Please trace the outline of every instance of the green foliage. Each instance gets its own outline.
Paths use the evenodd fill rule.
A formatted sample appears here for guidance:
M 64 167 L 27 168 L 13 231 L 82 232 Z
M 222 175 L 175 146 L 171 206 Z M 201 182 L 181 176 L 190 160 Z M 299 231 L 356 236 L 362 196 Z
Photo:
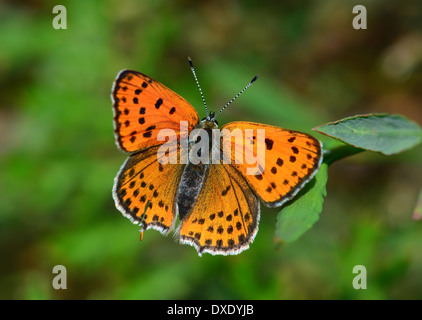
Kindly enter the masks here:
M 390 155 L 401 152 L 417 145 L 422 141 L 422 128 L 417 124 L 400 115 L 376 114 L 370 114 L 368 115 L 360 115 L 343 119 L 320 126 L 313 129 L 316 131 L 340 140 L 355 147 L 371 151 L 379 152 L 385 155 Z
M 278 215 L 277 220 L 275 234 L 277 244 L 278 243 L 291 242 L 297 239 L 318 221 L 320 212 L 322 212 L 324 199 L 326 195 L 326 186 L 328 175 L 328 166 L 326 163 L 322 163 L 317 174 L 315 176 L 299 193 L 294 199 L 286 204 Z

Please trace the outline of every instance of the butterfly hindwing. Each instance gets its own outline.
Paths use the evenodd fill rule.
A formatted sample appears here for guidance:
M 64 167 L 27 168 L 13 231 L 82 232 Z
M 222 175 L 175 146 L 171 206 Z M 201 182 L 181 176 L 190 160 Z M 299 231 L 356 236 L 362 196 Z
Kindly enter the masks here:
M 317 172 L 322 160 L 321 145 L 318 140 L 307 134 L 272 126 L 248 122 L 233 122 L 221 127 L 235 133 L 231 141 L 231 163 L 246 179 L 267 207 L 274 207 L 279 206 L 294 196 Z M 258 129 L 264 129 L 265 135 L 261 141 L 262 148 L 265 152 L 265 160 L 262 160 L 256 164 L 246 158 L 248 151 L 255 155 L 257 154 Z M 236 150 L 236 135 L 242 135 L 244 140 L 238 139 L 244 143 L 244 148 L 237 150 L 244 150 L 244 156 L 242 164 L 235 164 Z M 251 139 L 246 139 L 245 129 L 254 130 Z
M 199 120 L 197 112 L 187 101 L 177 94 L 160 83 L 145 75 L 136 71 L 124 70 L 117 75 L 112 91 L 112 96 L 114 112 L 114 122 L 116 142 L 120 149 L 127 152 L 133 152 L 141 150 L 145 148 L 164 143 L 157 140 L 157 135 L 161 129 L 170 129 L 175 131 L 179 136 L 180 132 L 180 121 L 186 121 L 189 123 L 188 130 L 192 130 Z
M 260 207 L 259 200 L 251 189 L 246 181 L 239 172 L 229 165 L 219 164 L 211 164 L 207 178 L 198 197 L 197 201 L 192 211 L 184 217 L 178 230 L 178 235 L 181 243 L 193 245 L 197 250 L 200 255 L 204 252 L 215 254 L 236 254 L 247 249 L 257 233 L 260 213 Z
M 123 214 L 133 222 L 142 226 L 142 231 L 152 228 L 164 233 L 170 232 L 174 225 L 176 213 L 175 198 L 181 175 L 183 171 L 184 165 L 178 164 L 161 164 L 159 160 L 161 157 L 158 151 L 159 147 L 152 147 L 144 151 L 131 155 L 124 164 L 116 177 L 113 191 L 113 195 L 116 205 Z

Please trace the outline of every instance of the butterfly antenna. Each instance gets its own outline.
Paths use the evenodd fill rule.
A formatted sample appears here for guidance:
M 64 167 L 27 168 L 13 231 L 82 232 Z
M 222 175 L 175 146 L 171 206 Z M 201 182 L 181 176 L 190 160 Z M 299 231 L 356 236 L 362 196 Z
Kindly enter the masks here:
M 209 115 L 205 99 L 203 93 L 196 75 L 196 73 L 194 69 L 192 61 L 190 57 L 188 57 L 189 64 L 192 72 L 193 74 L 198 87 L 202 98 L 206 113 L 208 119 Z
M 258 79 L 259 75 L 259 74 L 252 79 L 248 85 L 247 85 L 233 98 L 224 106 L 221 109 L 214 117 L 214 119 L 226 108 L 237 98 L 247 89 Z

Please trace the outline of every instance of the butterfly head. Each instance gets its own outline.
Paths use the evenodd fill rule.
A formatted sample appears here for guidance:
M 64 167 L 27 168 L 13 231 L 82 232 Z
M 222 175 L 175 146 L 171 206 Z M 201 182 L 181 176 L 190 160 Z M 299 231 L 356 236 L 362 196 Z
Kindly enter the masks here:
M 205 128 L 214 129 L 218 128 L 218 123 L 215 119 L 215 112 L 211 111 L 207 117 L 202 119 L 200 123 L 200 127 Z

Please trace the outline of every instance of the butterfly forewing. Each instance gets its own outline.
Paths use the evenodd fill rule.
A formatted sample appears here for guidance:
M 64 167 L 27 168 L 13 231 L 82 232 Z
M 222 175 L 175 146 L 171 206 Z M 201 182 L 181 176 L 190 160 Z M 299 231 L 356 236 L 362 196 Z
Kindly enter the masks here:
M 164 143 L 157 140 L 157 135 L 161 129 L 172 129 L 179 137 L 180 133 L 180 121 L 188 121 L 188 131 L 193 129 L 199 120 L 197 112 L 187 101 L 177 94 L 160 83 L 145 75 L 136 71 L 124 70 L 118 74 L 113 87 L 112 94 L 114 113 L 114 122 L 116 142 L 120 149 L 127 152 L 133 152 L 141 150 L 144 148 Z
M 266 205 L 270 207 L 280 206 L 286 201 L 290 199 L 314 176 L 318 169 L 322 160 L 321 149 L 321 145 L 318 140 L 307 134 L 272 126 L 248 122 L 232 122 L 222 127 L 243 136 L 243 139 L 237 139 L 244 144 L 244 154 L 243 163 L 239 164 L 235 164 L 236 150 L 242 150 L 242 148 L 235 148 L 237 143 L 234 136 L 231 140 L 231 161 L 234 167 L 246 178 L 248 182 Z M 265 135 L 262 140 L 262 149 L 265 153 L 264 161 L 257 164 L 252 163 L 245 158 L 249 151 L 254 152 L 254 156 L 258 152 L 257 143 L 258 129 L 264 129 Z M 246 139 L 245 129 L 252 129 L 254 133 L 250 140 Z

